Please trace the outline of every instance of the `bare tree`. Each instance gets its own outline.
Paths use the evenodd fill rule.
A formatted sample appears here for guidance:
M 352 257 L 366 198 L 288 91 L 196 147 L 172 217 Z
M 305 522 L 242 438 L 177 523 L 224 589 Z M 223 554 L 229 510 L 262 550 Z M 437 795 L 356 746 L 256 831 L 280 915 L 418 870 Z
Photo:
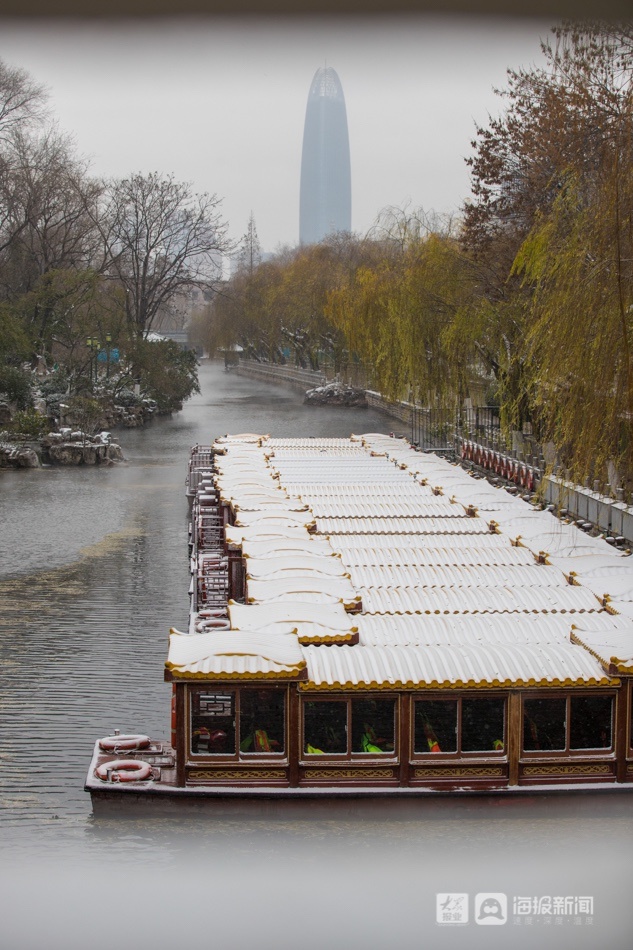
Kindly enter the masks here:
M 16 224 L 15 215 L 19 186 L 16 180 L 16 167 L 18 163 L 15 147 L 16 137 L 24 136 L 44 120 L 46 113 L 45 105 L 47 96 L 43 87 L 33 81 L 25 70 L 11 67 L 0 60 L 0 253 L 8 246 L 24 224 L 24 220 Z
M 142 338 L 151 329 L 161 309 L 179 293 L 194 286 L 210 288 L 221 276 L 221 255 L 231 249 L 225 225 L 218 211 L 220 200 L 214 195 L 193 193 L 189 184 L 176 182 L 173 177 L 152 173 L 147 175 L 138 174 L 112 183 L 109 189 L 106 208 L 100 224 L 109 260 L 107 272 L 119 281 L 125 291 L 127 319 L 131 332 Z
M 53 127 L 37 136 L 15 132 L 5 150 L 9 164 L 5 175 L 0 175 L 0 283 L 8 299 L 31 291 L 42 276 L 54 270 L 84 269 L 93 265 L 100 245 L 99 235 L 94 223 L 95 211 L 102 185 L 89 177 L 87 163 L 75 155 L 72 141 Z
M 25 70 L 9 66 L 0 60 L 0 140 L 5 139 L 19 129 L 39 123 L 45 116 L 45 106 L 47 94 L 43 86 L 33 81 Z
M 253 213 L 251 212 L 249 218 L 247 231 L 240 243 L 238 258 L 238 263 L 239 269 L 246 272 L 252 277 L 254 271 L 262 261 L 262 251 L 257 232 Z

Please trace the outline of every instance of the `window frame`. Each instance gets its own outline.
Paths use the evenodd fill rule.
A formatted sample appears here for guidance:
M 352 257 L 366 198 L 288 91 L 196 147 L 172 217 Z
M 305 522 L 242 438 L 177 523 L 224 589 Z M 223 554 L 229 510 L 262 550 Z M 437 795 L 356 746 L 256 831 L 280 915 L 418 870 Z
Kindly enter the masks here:
M 365 761 L 376 763 L 397 764 L 399 760 L 400 716 L 399 693 L 381 692 L 368 693 L 315 695 L 303 694 L 301 697 L 299 723 L 300 737 L 299 763 L 313 766 L 315 762 L 336 762 L 348 764 L 352 762 Z M 353 734 L 352 713 L 352 704 L 353 700 L 373 700 L 392 701 L 394 709 L 393 727 L 394 749 L 377 753 L 352 751 Z M 306 742 L 305 729 L 305 704 L 311 702 L 346 703 L 346 721 L 347 751 L 338 753 L 327 752 L 317 753 L 308 753 L 305 749 Z
M 287 685 L 280 686 L 276 684 L 259 683 L 255 684 L 219 684 L 212 683 L 204 685 L 190 684 L 187 690 L 187 732 L 186 736 L 187 760 L 193 763 L 239 763 L 244 765 L 250 762 L 273 761 L 279 764 L 287 764 L 288 758 L 289 730 L 288 726 L 289 710 L 289 691 Z M 241 697 L 244 691 L 272 690 L 283 695 L 283 731 L 284 747 L 282 751 L 240 751 Z M 209 751 L 193 752 L 192 748 L 193 724 L 193 699 L 195 691 L 213 693 L 235 693 L 235 718 L 234 722 L 235 738 L 235 752 L 218 753 Z
M 530 693 L 526 692 L 521 694 L 521 716 L 520 753 L 521 759 L 562 758 L 578 758 L 611 757 L 615 757 L 616 709 L 616 702 L 617 690 L 583 690 L 573 691 L 554 690 L 546 692 Z M 529 750 L 524 748 L 525 702 L 546 699 L 565 699 L 565 748 L 553 750 Z M 593 697 L 611 698 L 611 741 L 609 747 L 597 747 L 577 749 L 570 748 L 571 734 L 571 699 L 576 698 L 590 698 Z
M 417 694 L 412 694 L 410 729 L 410 748 L 412 761 L 461 761 L 472 758 L 479 760 L 486 758 L 493 758 L 497 760 L 507 760 L 508 734 L 508 692 L 495 691 L 488 693 L 462 693 L 448 696 L 445 692 L 441 693 Z M 492 750 L 462 751 L 462 700 L 485 700 L 489 699 L 499 699 L 503 701 L 503 748 L 499 750 Z M 415 751 L 416 703 L 421 702 L 441 702 L 457 702 L 457 747 L 455 751 L 441 752 Z

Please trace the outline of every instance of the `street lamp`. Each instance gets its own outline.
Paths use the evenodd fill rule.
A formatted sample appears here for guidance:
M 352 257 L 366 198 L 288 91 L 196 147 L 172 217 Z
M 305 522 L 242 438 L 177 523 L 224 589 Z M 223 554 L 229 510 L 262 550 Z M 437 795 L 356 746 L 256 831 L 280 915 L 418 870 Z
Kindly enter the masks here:
M 109 372 L 110 358 L 111 350 L 110 345 L 112 341 L 111 334 L 107 333 L 105 337 L 106 345 L 106 378 L 109 379 Z
M 92 380 L 92 363 L 94 358 L 94 376 L 96 382 L 98 378 L 98 373 L 97 356 L 101 348 L 100 342 L 95 338 L 91 338 L 89 337 L 86 342 L 87 345 L 91 354 L 90 365 L 90 375 Z

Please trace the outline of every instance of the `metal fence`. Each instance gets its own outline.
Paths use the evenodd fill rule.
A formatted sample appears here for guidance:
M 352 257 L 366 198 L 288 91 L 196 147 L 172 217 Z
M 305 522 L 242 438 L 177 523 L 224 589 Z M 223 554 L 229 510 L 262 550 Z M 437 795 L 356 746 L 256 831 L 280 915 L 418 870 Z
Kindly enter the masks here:
M 462 440 L 468 439 L 490 448 L 501 451 L 511 451 L 512 447 L 502 430 L 498 408 L 489 406 L 466 408 L 426 408 L 410 405 L 410 421 L 411 441 L 419 445 L 421 449 L 440 451 L 458 450 Z
M 428 409 L 411 404 L 411 442 L 419 446 L 422 450 L 445 451 L 450 452 L 455 451 L 459 430 L 459 421 L 458 414 L 455 409 Z
M 458 426 L 460 436 L 492 448 L 506 450 L 511 448 L 502 432 L 498 407 L 490 406 L 478 406 L 480 407 L 462 408 Z

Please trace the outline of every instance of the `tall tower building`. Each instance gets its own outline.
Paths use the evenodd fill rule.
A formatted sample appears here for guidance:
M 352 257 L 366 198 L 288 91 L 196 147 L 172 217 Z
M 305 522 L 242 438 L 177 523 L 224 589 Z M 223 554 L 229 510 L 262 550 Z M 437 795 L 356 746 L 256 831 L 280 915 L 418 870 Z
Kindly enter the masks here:
M 345 102 L 340 79 L 332 67 L 321 67 L 316 72 L 309 92 L 305 119 L 302 154 L 300 194 L 300 243 L 305 244 L 317 243 L 330 233 L 341 231 L 351 232 L 351 177 L 349 143 Z

